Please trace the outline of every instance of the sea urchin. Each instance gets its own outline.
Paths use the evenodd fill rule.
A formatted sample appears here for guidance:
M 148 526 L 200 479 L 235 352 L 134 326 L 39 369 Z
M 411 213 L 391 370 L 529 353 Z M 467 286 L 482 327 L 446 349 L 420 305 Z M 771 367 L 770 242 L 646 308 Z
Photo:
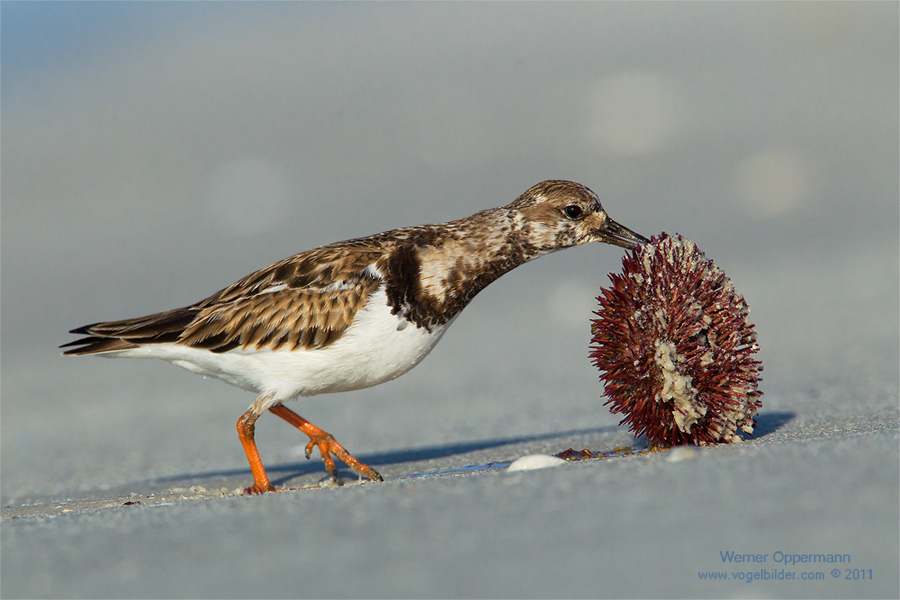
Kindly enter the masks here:
M 612 414 L 626 414 L 620 424 L 628 424 L 631 431 L 656 447 L 689 444 L 706 445 L 741 441 L 739 431 L 751 435 L 756 425 L 755 416 L 761 404 L 758 386 L 762 364 L 751 356 L 759 350 L 755 329 L 748 319 L 749 309 L 743 297 L 736 292 L 730 279 L 689 240 L 663 233 L 641 248 L 633 249 L 623 257 L 623 274 L 610 274 L 612 288 L 600 290 L 598 318 L 592 321 L 591 361 L 599 368 Z

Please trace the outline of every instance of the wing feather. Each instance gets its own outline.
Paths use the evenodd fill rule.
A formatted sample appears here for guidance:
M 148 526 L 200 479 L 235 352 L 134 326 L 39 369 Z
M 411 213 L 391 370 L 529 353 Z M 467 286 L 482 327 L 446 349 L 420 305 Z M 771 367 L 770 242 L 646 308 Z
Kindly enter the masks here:
M 293 256 L 253 273 L 211 296 L 191 306 L 137 318 L 92 324 L 71 331 L 88 336 L 61 346 L 70 348 L 64 354 L 90 354 L 135 348 L 143 344 L 171 342 L 218 352 L 226 352 L 233 349 L 300 349 L 311 350 L 326 347 L 340 338 L 368 299 L 383 283 L 379 269 L 375 265 L 386 256 L 385 236 L 379 235 L 330 245 Z

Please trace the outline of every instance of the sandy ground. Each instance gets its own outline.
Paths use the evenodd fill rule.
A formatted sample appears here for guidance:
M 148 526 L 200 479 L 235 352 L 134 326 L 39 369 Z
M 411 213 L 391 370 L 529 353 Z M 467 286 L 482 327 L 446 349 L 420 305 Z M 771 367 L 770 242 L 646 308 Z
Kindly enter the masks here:
M 897 3 L 512 4 L 2 4 L 2 377 L 0 381 L 0 596 L 13 597 L 781 597 L 897 598 L 900 593 L 900 406 L 900 246 Z M 61 358 L 57 349 L 72 327 L 172 308 L 204 297 L 257 268 L 316 245 L 409 224 L 444 221 L 508 202 L 546 177 L 575 179 L 597 190 L 612 218 L 648 236 L 664 230 L 688 236 L 729 274 L 752 308 L 765 368 L 758 430 L 750 440 L 728 447 L 626 453 L 533 471 L 507 472 L 505 464 L 525 455 L 641 446 L 603 406 L 602 388 L 587 357 L 594 296 L 620 266 L 621 249 L 597 245 L 556 253 L 508 274 L 477 297 L 421 366 L 394 382 L 359 392 L 306 399 L 291 406 L 385 475 L 385 483 L 361 482 L 344 468 L 344 487 L 325 486 L 321 461 L 303 459 L 304 437 L 274 418 L 261 418 L 256 435 L 271 478 L 292 491 L 262 496 L 233 494 L 252 480 L 233 425 L 253 398 L 241 391 L 158 362 Z

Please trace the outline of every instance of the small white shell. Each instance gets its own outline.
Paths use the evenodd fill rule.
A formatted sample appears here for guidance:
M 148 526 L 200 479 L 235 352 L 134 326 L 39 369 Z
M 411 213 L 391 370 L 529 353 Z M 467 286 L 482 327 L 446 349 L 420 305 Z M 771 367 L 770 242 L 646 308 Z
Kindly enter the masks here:
M 539 454 L 523 456 L 511 463 L 507 470 L 510 471 L 520 471 L 540 469 L 557 466 L 567 461 L 554 456 Z
M 665 459 L 668 462 L 680 462 L 697 458 L 699 454 L 699 450 L 690 446 L 677 446 L 669 451 Z

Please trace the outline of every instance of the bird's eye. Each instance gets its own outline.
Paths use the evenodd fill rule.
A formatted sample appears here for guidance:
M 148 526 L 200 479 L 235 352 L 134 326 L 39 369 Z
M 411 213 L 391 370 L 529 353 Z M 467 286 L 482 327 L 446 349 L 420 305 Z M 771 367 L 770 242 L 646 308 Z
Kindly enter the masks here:
M 564 208 L 564 212 L 567 217 L 571 219 L 577 219 L 584 215 L 584 209 L 580 206 L 575 204 L 571 204 Z

